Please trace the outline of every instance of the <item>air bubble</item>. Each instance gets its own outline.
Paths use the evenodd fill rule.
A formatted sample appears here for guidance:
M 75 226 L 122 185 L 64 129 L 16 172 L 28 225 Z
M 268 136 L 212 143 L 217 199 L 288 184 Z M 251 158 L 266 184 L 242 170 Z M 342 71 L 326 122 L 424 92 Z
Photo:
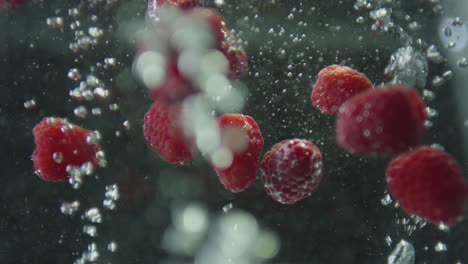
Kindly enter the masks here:
M 113 111 L 118 111 L 119 109 L 119 105 L 116 103 L 112 104 L 110 104 L 109 107 L 110 110 Z
M 438 116 L 438 111 L 433 108 L 429 107 L 426 107 L 425 109 L 426 115 L 427 113 L 428 118 L 433 118 L 437 116 Z
M 81 168 L 74 166 L 68 165 L 66 168 L 66 170 L 70 177 L 69 178 L 69 182 L 72 186 L 72 188 L 77 189 L 81 186 L 83 178 L 83 176 L 81 172 Z
M 102 99 L 106 99 L 109 95 L 109 91 L 101 87 L 98 87 L 94 89 L 93 94 L 96 96 L 100 97 Z
M 414 264 L 415 260 L 415 250 L 412 244 L 404 240 L 401 240 L 396 246 L 388 258 L 388 264 Z
M 392 238 L 390 236 L 386 236 L 385 239 L 386 244 L 389 246 L 391 246 L 393 241 L 392 242 Z
M 445 27 L 443 31 L 444 35 L 447 37 L 451 37 L 452 35 L 452 31 L 450 27 Z
M 70 202 L 63 202 L 60 207 L 61 212 L 66 215 L 72 215 L 78 210 L 80 206 L 80 202 L 78 201 L 74 201 Z
M 116 59 L 114 58 L 105 58 L 104 61 L 105 64 L 109 66 L 115 66 L 116 64 Z
M 446 244 L 442 243 L 444 242 L 439 241 L 434 247 L 434 250 L 437 252 L 443 252 L 447 251 L 447 247 Z
M 224 213 L 226 213 L 233 209 L 233 204 L 231 203 L 226 204 L 225 207 L 224 205 L 222 209 Z
M 98 162 L 98 165 L 101 167 L 105 167 L 107 166 L 107 162 L 106 160 L 104 151 L 99 151 L 97 152 L 96 153 L 96 158 Z
M 35 99 L 33 99 L 25 101 L 23 105 L 24 105 L 24 108 L 30 110 L 34 109 L 37 105 L 37 103 Z
M 460 17 L 457 17 L 453 19 L 452 24 L 454 26 L 462 26 L 463 24 L 463 22 Z
M 78 16 L 79 14 L 79 10 L 76 8 L 72 8 L 68 9 L 68 15 L 74 17 Z
M 97 261 L 98 260 L 100 255 L 98 250 L 97 247 L 96 243 L 92 243 L 88 245 L 88 247 L 87 252 L 84 252 L 83 256 L 85 260 L 89 262 L 93 262 L 93 263 Z
M 462 68 L 464 68 L 468 67 L 468 62 L 467 58 L 464 57 L 462 58 L 458 61 L 457 62 L 458 66 Z
M 439 230 L 446 232 L 450 231 L 450 227 L 449 226 L 442 223 L 441 223 L 437 226 Z
M 437 87 L 441 86 L 445 83 L 445 79 L 444 78 L 439 76 L 435 76 L 432 81 L 432 85 L 435 87 Z
M 84 225 L 83 228 L 83 233 L 84 233 L 92 237 L 96 237 L 98 235 L 97 231 L 97 227 L 93 225 Z
M 80 27 L 81 25 L 80 21 L 77 20 L 75 21 L 70 24 L 70 28 L 73 30 L 74 30 Z
M 111 252 L 116 252 L 118 248 L 118 244 L 114 241 L 112 241 L 107 245 L 107 249 Z
M 52 156 L 55 163 L 60 164 L 63 162 L 63 158 L 64 158 L 63 154 L 60 152 L 54 152 Z
M 88 162 L 83 163 L 80 168 L 82 175 L 88 175 L 88 176 L 92 174 L 94 171 L 94 167 L 93 163 L 88 161 Z
M 108 210 L 115 210 L 116 208 L 116 204 L 114 200 L 110 199 L 104 199 L 103 202 L 103 207 Z
M 87 135 L 86 140 L 87 144 L 90 145 L 94 145 L 99 144 L 102 138 L 102 136 L 100 132 L 96 130 L 97 131 L 93 131 Z
M 89 209 L 85 212 L 84 218 L 93 223 L 101 223 L 102 221 L 102 216 L 98 208 L 94 207 Z
M 90 36 L 94 38 L 98 38 L 102 36 L 103 34 L 103 30 L 98 28 L 99 27 L 91 27 L 89 28 L 88 29 L 88 33 Z
M 381 199 L 381 203 L 383 206 L 387 206 L 393 202 L 393 201 L 390 195 L 388 194 L 387 194 Z
M 440 52 L 438 50 L 436 46 L 434 45 L 430 45 L 426 52 L 426 56 L 428 60 L 434 63 L 441 63 L 444 59 Z
M 130 122 L 127 120 L 123 122 L 123 125 L 124 127 L 127 131 L 130 130 L 131 126 Z
M 449 70 L 443 73 L 443 75 L 444 79 L 449 80 L 451 80 L 453 77 L 453 72 Z
M 52 28 L 54 28 L 59 29 L 63 27 L 64 23 L 63 18 L 61 17 L 48 17 L 46 20 L 46 24 Z
M 96 108 L 92 108 L 91 111 L 92 115 L 93 115 L 97 116 L 102 114 L 102 112 L 101 108 L 97 107 Z
M 88 112 L 87 108 L 84 106 L 77 106 L 74 110 L 74 112 L 73 110 L 75 116 L 79 118 L 83 118 L 83 119 L 87 117 Z

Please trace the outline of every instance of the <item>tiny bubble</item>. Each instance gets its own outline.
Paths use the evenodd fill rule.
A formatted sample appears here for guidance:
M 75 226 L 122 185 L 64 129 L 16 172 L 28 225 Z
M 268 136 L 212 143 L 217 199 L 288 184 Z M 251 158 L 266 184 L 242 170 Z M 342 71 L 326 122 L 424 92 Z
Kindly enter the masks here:
M 93 225 L 84 225 L 83 228 L 83 232 L 88 235 L 92 237 L 96 237 L 98 235 L 97 232 L 97 227 Z
M 445 244 L 440 241 L 435 245 L 434 250 L 437 252 L 443 252 L 447 251 L 447 247 L 446 244 Z
M 118 246 L 116 242 L 115 241 L 111 241 L 107 246 L 107 247 L 110 252 L 115 252 L 118 248 Z
M 25 101 L 23 105 L 25 106 L 23 107 L 27 109 L 30 110 L 34 109 L 37 105 L 37 103 L 35 99 L 33 99 Z
M 54 162 L 58 163 L 56 164 L 61 164 L 63 160 L 63 158 L 64 158 L 62 153 L 60 152 L 56 152 L 52 155 Z
M 233 209 L 233 204 L 231 203 L 226 204 L 223 208 L 222 208 L 225 213 L 226 213 Z

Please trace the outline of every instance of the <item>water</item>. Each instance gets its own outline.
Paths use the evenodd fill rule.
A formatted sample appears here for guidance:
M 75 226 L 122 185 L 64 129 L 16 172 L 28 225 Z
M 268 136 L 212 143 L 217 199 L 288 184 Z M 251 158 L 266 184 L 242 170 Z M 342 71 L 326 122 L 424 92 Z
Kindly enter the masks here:
M 453 9 L 444 9 L 440 1 L 425 1 L 418 6 L 402 1 L 334 1 L 330 2 L 296 1 L 203 1 L 206 5 L 220 10 L 236 37 L 248 53 L 250 70 L 243 79 L 235 80 L 224 77 L 228 63 L 221 53 L 207 48 L 206 32 L 186 21 L 173 20 L 177 15 L 161 18 L 171 36 L 183 36 L 169 41 L 185 52 L 177 62 L 192 82 L 197 83 L 202 92 L 184 102 L 185 125 L 201 152 L 191 165 L 180 167 L 166 164 L 147 147 L 142 135 L 143 116 L 152 102 L 147 89 L 160 82 L 168 74 L 161 68 L 167 58 L 164 52 L 143 55 L 137 51 L 152 23 L 147 16 L 145 1 L 92 0 L 75 3 L 52 1 L 46 4 L 35 1 L 8 13 L 0 12 L 0 24 L 9 29 L 0 38 L 0 84 L 5 94 L 0 101 L 0 120 L 5 157 L 1 159 L 4 176 L 2 182 L 5 201 L 0 222 L 0 244 L 8 254 L 0 254 L 0 263 L 174 263 L 186 262 L 203 263 L 466 263 L 468 258 L 463 248 L 466 222 L 453 227 L 432 225 L 421 219 L 404 213 L 397 202 L 385 189 L 384 173 L 387 162 L 373 157 L 358 157 L 347 154 L 336 146 L 334 138 L 334 118 L 319 114 L 310 104 L 310 92 L 319 71 L 329 64 L 348 65 L 366 74 L 376 86 L 389 82 L 415 86 L 423 97 L 430 120 L 424 144 L 439 143 L 462 164 L 467 160 L 463 154 L 465 128 L 459 126 L 457 118 L 468 119 L 456 106 L 457 88 L 466 72 L 466 20 L 463 14 L 452 14 Z M 313 140 L 324 152 L 324 180 L 316 193 L 302 202 L 292 206 L 279 205 L 267 196 L 259 179 L 243 193 L 233 194 L 223 188 L 209 163 L 226 168 L 232 163 L 234 150 L 229 144 L 223 145 L 213 120 L 225 112 L 239 112 L 253 116 L 261 127 L 265 141 L 264 153 L 278 140 L 295 137 Z M 68 167 L 69 183 L 44 183 L 34 175 L 30 158 L 33 150 L 32 127 L 44 116 L 67 117 L 72 123 L 93 131 L 86 139 L 88 144 L 100 144 L 103 150 L 97 153 L 98 167 L 89 163 Z M 64 153 L 54 152 L 51 157 L 58 164 L 62 164 Z M 189 26 L 193 32 L 179 31 Z

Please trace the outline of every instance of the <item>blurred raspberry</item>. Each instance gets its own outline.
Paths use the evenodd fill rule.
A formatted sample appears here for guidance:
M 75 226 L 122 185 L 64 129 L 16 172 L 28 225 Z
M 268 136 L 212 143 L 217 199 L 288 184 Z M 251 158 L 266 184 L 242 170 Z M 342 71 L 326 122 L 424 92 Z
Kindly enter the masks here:
M 11 10 L 15 9 L 24 4 L 30 1 L 28 0 L 0 0 L 0 11 L 4 11 Z
M 386 172 L 387 188 L 389 192 L 400 205 L 400 206 L 407 214 L 413 214 L 426 219 L 434 224 L 438 224 L 443 223 L 448 225 L 452 225 L 461 220 L 463 216 L 466 184 L 460 167 L 454 158 L 448 153 L 442 150 L 430 147 L 424 146 L 403 154 L 394 159 L 389 165 Z
M 405 151 L 420 144 L 425 129 L 424 122 L 426 118 L 425 105 L 415 89 L 396 85 L 388 85 L 383 87 L 366 91 L 355 96 L 350 99 L 341 106 L 337 115 L 336 136 L 336 143 L 352 154 L 377 154 L 387 156 L 393 156 Z

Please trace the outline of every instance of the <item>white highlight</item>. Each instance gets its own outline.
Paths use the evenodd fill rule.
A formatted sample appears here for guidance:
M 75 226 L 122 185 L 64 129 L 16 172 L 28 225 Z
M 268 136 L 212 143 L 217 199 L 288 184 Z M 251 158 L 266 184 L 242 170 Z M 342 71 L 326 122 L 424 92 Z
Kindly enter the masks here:
M 166 73 L 166 60 L 164 56 L 160 53 L 155 51 L 147 51 L 139 55 L 135 63 L 134 68 L 137 74 L 141 79 L 145 86 L 149 88 L 152 88 L 159 85 L 164 81 Z

